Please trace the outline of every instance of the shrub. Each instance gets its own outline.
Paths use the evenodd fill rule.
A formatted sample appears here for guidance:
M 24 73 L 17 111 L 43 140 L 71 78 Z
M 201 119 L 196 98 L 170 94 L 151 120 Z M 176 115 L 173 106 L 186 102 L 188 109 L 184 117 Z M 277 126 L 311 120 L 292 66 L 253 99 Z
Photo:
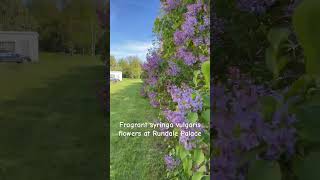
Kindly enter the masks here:
M 172 0 L 162 1 L 162 15 L 155 21 L 154 30 L 159 40 L 160 47 L 156 47 L 150 50 L 147 56 L 147 61 L 142 65 L 144 85 L 141 92 L 148 97 L 152 106 L 161 110 L 158 121 L 171 123 L 175 125 L 171 130 L 179 133 L 179 137 L 166 137 L 167 146 L 165 160 L 168 170 L 167 178 L 177 178 L 181 179 L 209 177 L 210 168 L 209 133 L 210 105 L 209 91 L 210 87 L 210 65 L 209 58 L 210 54 L 209 17 L 209 5 L 208 1 Z M 183 132 L 191 132 L 189 133 L 201 132 L 203 136 L 189 136 Z M 196 127 L 185 127 L 186 123 L 195 123 Z M 164 132 L 170 129 L 160 129 Z

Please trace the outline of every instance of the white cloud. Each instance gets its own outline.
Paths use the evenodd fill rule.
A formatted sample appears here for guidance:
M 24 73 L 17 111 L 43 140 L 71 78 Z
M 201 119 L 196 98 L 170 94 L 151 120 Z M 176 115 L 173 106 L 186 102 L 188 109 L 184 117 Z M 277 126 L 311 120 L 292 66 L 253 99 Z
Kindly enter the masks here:
M 115 59 L 123 58 L 129 56 L 137 56 L 142 59 L 141 60 L 145 61 L 148 50 L 149 49 L 152 47 L 152 42 L 146 41 L 126 41 L 126 42 L 113 45 L 111 43 L 111 47 L 110 54 L 115 56 L 117 58 Z

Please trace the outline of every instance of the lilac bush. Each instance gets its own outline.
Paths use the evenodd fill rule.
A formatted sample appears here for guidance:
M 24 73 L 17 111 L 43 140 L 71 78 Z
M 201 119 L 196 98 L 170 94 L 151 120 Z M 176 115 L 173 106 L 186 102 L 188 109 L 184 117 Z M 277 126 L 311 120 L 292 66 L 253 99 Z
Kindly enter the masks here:
M 316 16 L 318 9 L 312 5 L 317 0 L 301 1 L 302 6 L 293 24 L 291 16 L 296 13 L 295 7 L 299 4 L 300 0 L 285 1 L 267 0 L 234 0 L 230 1 L 220 0 L 211 1 L 211 9 L 208 0 L 162 0 L 162 14 L 155 22 L 154 31 L 158 38 L 160 47 L 150 53 L 144 68 L 144 94 L 147 94 L 152 105 L 160 110 L 159 121 L 174 123 L 175 128 L 161 129 L 161 131 L 189 132 L 191 133 L 200 132 L 204 133 L 200 137 L 181 134 L 177 137 L 165 137 L 167 144 L 165 161 L 167 165 L 168 173 L 166 179 L 209 179 L 210 174 L 212 179 L 229 180 L 260 179 L 258 171 L 270 175 L 269 179 L 295 180 L 304 178 L 301 174 L 307 175 L 296 161 L 304 161 L 310 150 L 319 148 L 318 141 L 315 137 L 318 133 L 313 126 L 319 124 L 317 120 L 319 107 L 319 75 L 315 71 L 317 65 L 314 50 L 307 51 L 311 47 L 318 48 L 316 39 L 312 45 L 303 42 L 306 54 L 311 53 L 306 58 L 299 42 L 306 39 L 313 40 L 305 32 L 317 31 L 307 24 L 309 18 Z M 210 63 L 214 63 L 214 69 L 215 76 L 210 89 L 210 69 L 206 66 Z M 186 128 L 180 125 L 191 123 L 199 123 L 199 127 Z M 213 50 L 215 61 L 210 62 L 210 39 Z M 210 104 L 208 100 L 210 90 L 213 115 L 210 122 Z M 298 33 L 293 32 L 293 25 Z M 306 103 L 309 108 L 302 108 Z
M 168 146 L 164 151 L 168 152 L 164 159 L 167 165 L 168 173 L 167 178 L 188 179 L 198 174 L 202 177 L 209 177 L 210 168 L 209 164 L 210 160 L 209 147 L 209 121 L 210 117 L 208 112 L 210 107 L 209 98 L 209 83 L 208 78 L 210 73 L 207 69 L 209 65 L 209 47 L 210 43 L 209 28 L 210 24 L 209 15 L 208 1 L 199 0 L 195 1 L 185 0 L 162 0 L 162 7 L 164 14 L 156 20 L 154 30 L 158 38 L 160 47 L 156 48 L 149 52 L 146 63 L 143 66 L 143 74 L 144 85 L 142 90 L 143 94 L 147 94 L 151 105 L 160 110 L 160 122 L 175 124 L 173 128 L 165 129 L 161 128 L 160 131 L 176 131 L 180 135 L 177 137 L 165 137 L 165 142 L 168 142 Z M 198 133 L 202 133 L 202 136 L 189 135 Z M 171 24 L 178 28 L 172 28 L 167 24 Z M 191 74 L 187 77 L 185 74 Z
M 210 22 L 208 10 L 208 5 L 199 0 L 195 3 L 186 5 L 187 11 L 183 14 L 184 20 L 183 24 L 181 25 L 181 29 L 176 30 L 173 37 L 176 47 L 177 45 L 177 50 L 176 54 L 178 58 L 182 59 L 185 63 L 190 66 L 194 64 L 199 61 L 201 62 L 205 61 L 206 57 L 209 57 L 209 28 Z M 207 47 L 207 51 L 200 53 L 195 53 L 199 47 Z M 193 42 L 193 46 L 190 46 L 188 42 Z M 198 15 L 201 14 L 201 16 Z
M 319 133 L 312 130 L 319 129 L 317 118 L 319 114 L 319 74 L 315 69 L 319 59 L 314 53 L 317 45 L 311 46 L 312 42 L 317 44 L 318 40 L 311 42 L 317 34 L 311 24 L 312 17 L 316 23 L 316 13 L 320 10 L 314 6 L 319 1 L 299 0 L 278 1 L 274 0 L 267 1 L 263 0 L 258 1 L 236 0 L 231 1 L 217 0 L 216 16 L 223 20 L 219 26 L 211 24 L 212 34 L 219 33 L 217 38 L 211 37 L 213 44 L 215 76 L 212 89 L 213 115 L 211 125 L 211 174 L 214 179 L 236 180 L 241 179 L 264 179 L 258 174 L 268 174 L 267 179 L 297 180 L 304 179 L 319 179 L 319 172 L 304 167 L 307 163 L 311 168 L 318 160 L 307 160 L 311 154 L 319 154 L 319 139 L 314 137 Z M 195 45 L 201 40 L 194 40 Z
M 144 66 L 145 74 L 145 85 L 144 89 L 149 95 L 150 102 L 161 110 L 160 121 L 176 124 L 174 131 L 202 132 L 205 134 L 201 138 L 193 136 L 188 136 L 181 134 L 177 137 L 165 137 L 168 144 L 167 155 L 165 159 L 169 173 L 168 178 L 188 179 L 199 174 L 207 179 L 209 174 L 215 179 L 235 180 L 248 179 L 250 169 L 256 161 L 281 162 L 286 163 L 296 155 L 296 147 L 298 139 L 298 133 L 295 126 L 299 122 L 294 114 L 290 110 L 290 104 L 282 89 L 272 89 L 270 85 L 260 84 L 248 72 L 245 76 L 240 69 L 234 67 L 229 69 L 229 75 L 226 79 L 217 77 L 213 87 L 211 88 L 213 105 L 213 121 L 210 121 L 209 108 L 206 98 L 210 91 L 205 74 L 205 68 L 201 67 L 210 60 L 210 38 L 214 43 L 212 47 L 216 50 L 222 49 L 226 46 L 236 53 L 243 51 L 248 48 L 246 43 L 240 48 L 229 46 L 237 35 L 225 36 L 237 29 L 232 22 L 218 16 L 215 11 L 217 7 L 212 8 L 212 24 L 210 24 L 209 9 L 207 1 L 188 1 L 180 0 L 179 5 L 174 1 L 163 1 L 164 15 L 158 18 L 155 24 L 155 31 L 158 35 L 161 46 L 148 60 Z M 256 1 L 234 0 L 237 9 L 245 16 L 247 11 L 251 16 L 257 16 L 257 22 L 267 14 L 277 1 Z M 200 128 L 186 128 L 179 125 L 194 121 L 200 124 Z M 250 24 L 241 28 L 246 31 L 252 27 L 258 27 L 258 24 Z M 253 54 L 246 58 L 254 59 L 258 53 L 253 49 Z M 249 52 L 245 52 L 234 58 L 244 58 Z M 212 147 L 209 147 L 210 139 L 206 138 L 211 134 Z M 283 8 L 284 13 L 292 8 Z M 178 164 L 173 163 L 178 159 L 182 163 Z M 261 24 L 265 23 L 267 25 L 266 21 L 261 20 Z M 218 57 L 223 59 L 226 54 Z M 239 40 L 246 41 L 247 37 Z M 212 32 L 210 37 L 209 28 Z
M 213 87 L 214 111 L 212 127 L 216 134 L 213 144 L 213 151 L 218 153 L 213 155 L 212 162 L 212 176 L 218 179 L 242 179 L 248 175 L 244 170 L 247 163 L 255 159 L 243 159 L 243 155 L 256 149 L 263 147 L 263 149 L 256 152 L 254 158 L 259 159 L 275 161 L 279 159 L 281 155 L 286 154 L 290 156 L 294 155 L 294 148 L 296 140 L 296 130 L 294 126 L 296 120 L 294 115 L 288 113 L 288 104 L 282 104 L 282 100 L 281 95 L 265 88 L 254 84 L 249 80 L 242 76 L 237 69 L 232 69 L 228 83 L 224 85 L 218 83 Z M 273 99 L 280 104 L 279 108 L 273 113 L 270 119 L 266 119 L 263 113 L 259 99 L 263 97 L 268 97 Z
M 153 107 L 158 107 L 159 105 L 159 103 L 157 99 L 157 94 L 155 91 L 149 90 L 150 91 L 147 90 L 148 86 L 152 87 L 156 87 L 156 86 L 158 82 L 158 75 L 159 71 L 158 69 L 161 62 L 162 61 L 158 54 L 156 50 L 150 50 L 150 51 L 147 55 L 147 61 L 142 66 L 142 68 L 147 76 L 145 78 L 145 83 L 142 89 L 141 90 L 141 94 L 144 96 L 148 95 L 147 96 L 149 97 L 150 103 Z

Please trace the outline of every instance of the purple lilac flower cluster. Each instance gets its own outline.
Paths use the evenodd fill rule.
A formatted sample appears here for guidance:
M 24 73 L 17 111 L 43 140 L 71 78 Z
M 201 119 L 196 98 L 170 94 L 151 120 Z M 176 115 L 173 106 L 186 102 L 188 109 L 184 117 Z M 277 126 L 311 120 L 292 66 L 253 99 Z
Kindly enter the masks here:
M 242 78 L 234 79 L 235 77 L 239 77 L 238 71 L 234 70 L 233 79 L 229 83 L 229 92 L 226 85 L 217 84 L 213 87 L 214 111 L 214 120 L 211 125 L 216 134 L 214 142 L 214 148 L 218 153 L 212 157 L 212 163 L 213 166 L 211 175 L 216 179 L 235 180 L 242 179 L 246 176 L 244 169 L 244 165 L 240 163 L 243 154 L 266 144 L 266 148 L 261 152 L 255 155 L 259 158 L 269 160 L 276 160 L 284 153 L 290 156 L 294 153 L 294 148 L 296 140 L 296 132 L 293 126 L 296 118 L 288 113 L 288 104 L 285 103 L 273 113 L 273 116 L 270 121 L 265 120 L 261 111 L 258 101 L 259 98 L 267 95 L 275 97 L 281 102 L 280 96 L 273 92 L 259 86 L 255 85 L 251 82 Z
M 180 5 L 181 1 L 182 0 L 166 0 L 162 2 L 162 10 L 163 8 L 165 12 L 169 12 L 175 9 Z
M 166 155 L 164 158 L 167 168 L 167 169 L 171 170 L 176 169 L 174 168 L 180 164 L 180 161 L 175 159 L 171 156 L 170 155 Z
M 161 61 L 161 59 L 157 51 L 158 50 L 154 50 L 152 51 L 151 51 L 147 54 L 146 61 L 147 59 L 146 63 L 144 63 L 142 67 L 144 71 L 148 72 L 149 73 L 154 72 L 158 67 Z
M 160 104 L 159 103 L 157 99 L 157 93 L 150 91 L 152 92 L 148 92 L 148 96 L 150 101 L 150 104 L 154 107 L 159 107 Z
M 201 128 L 186 128 L 182 126 L 178 126 L 187 123 L 186 116 L 188 112 L 197 112 L 202 110 L 203 103 L 202 102 L 201 96 L 194 90 L 187 86 L 188 85 L 183 84 L 181 88 L 178 87 L 174 85 L 169 85 L 167 89 L 168 92 L 171 96 L 173 102 L 177 103 L 177 107 L 179 108 L 174 111 L 169 110 L 165 110 L 164 113 L 165 116 L 168 121 L 174 124 L 178 127 L 183 131 L 193 131 L 193 132 L 201 130 Z M 195 138 L 194 136 L 190 136 L 180 135 L 179 140 L 179 141 L 185 148 L 185 149 L 189 150 L 195 147 L 195 143 L 194 142 Z
M 257 14 L 261 14 L 265 13 L 266 10 L 275 3 L 276 0 L 237 0 L 237 5 L 240 10 L 250 12 Z
M 186 150 L 190 150 L 196 147 L 195 142 L 196 137 L 194 136 L 192 136 L 180 135 L 179 140 L 180 144 L 182 144 Z M 186 131 L 188 131 L 186 130 L 195 132 L 198 130 L 192 129 L 183 129 L 182 127 L 182 130 Z
M 180 128 L 180 130 L 187 131 L 193 131 L 191 132 L 201 131 L 201 129 L 197 128 L 187 128 L 180 126 L 183 125 L 185 123 L 187 123 L 186 117 L 186 113 L 185 112 L 177 111 L 165 110 L 164 113 L 165 116 L 168 121 L 174 124 L 175 124 L 176 127 Z M 195 137 L 193 136 L 187 136 L 183 134 L 179 136 L 179 143 L 183 145 L 185 149 L 190 150 L 194 148 L 195 146 L 195 141 L 194 143 Z
M 154 107 L 158 107 L 159 105 L 159 103 L 157 99 L 157 93 L 155 92 L 150 91 L 148 92 L 145 91 L 146 85 L 147 84 L 152 87 L 154 87 L 157 85 L 158 81 L 158 68 L 162 60 L 161 59 L 157 51 L 155 50 L 151 51 L 150 51 L 147 56 L 147 60 L 142 66 L 143 70 L 146 72 L 147 76 L 145 80 L 145 85 L 143 86 L 143 90 L 141 90 L 143 93 L 148 95 L 150 102 L 150 104 Z
M 164 114 L 166 118 L 169 122 L 174 124 L 176 125 L 186 123 L 185 112 L 176 111 L 166 110 L 165 109 Z
M 191 51 L 190 51 L 186 45 L 188 41 L 192 41 L 195 47 L 206 46 L 209 50 L 210 40 L 208 35 L 207 37 L 205 31 L 209 31 L 210 21 L 208 7 L 200 0 L 198 0 L 197 3 L 188 5 L 187 7 L 187 11 L 184 15 L 184 22 L 181 27 L 182 28 L 174 33 L 174 41 L 177 47 L 177 57 L 182 59 L 185 63 L 190 66 L 194 64 L 198 61 L 202 62 L 208 59 L 209 54 L 196 55 Z M 200 14 L 200 19 L 199 17 Z
M 179 88 L 175 85 L 168 86 L 167 90 L 170 94 L 174 103 L 175 101 L 178 105 L 179 111 L 184 112 L 190 110 L 193 112 L 201 111 L 202 109 L 202 100 L 200 95 L 195 93 L 197 92 L 195 91 L 186 85 L 184 83 L 181 88 Z M 194 93 L 195 97 L 195 98 L 192 97 Z
M 178 57 L 183 59 L 185 63 L 185 64 L 189 65 L 193 65 L 197 61 L 196 57 L 193 53 L 189 51 L 184 47 L 179 47 L 178 52 L 177 50 L 177 55 Z
M 146 81 L 150 86 L 155 87 L 158 81 L 158 77 L 155 75 L 149 75 L 149 77 Z
M 167 70 L 167 74 L 171 76 L 175 76 L 179 74 L 178 73 L 180 72 L 180 70 L 179 66 L 175 63 L 171 61 L 168 62 L 169 65 Z

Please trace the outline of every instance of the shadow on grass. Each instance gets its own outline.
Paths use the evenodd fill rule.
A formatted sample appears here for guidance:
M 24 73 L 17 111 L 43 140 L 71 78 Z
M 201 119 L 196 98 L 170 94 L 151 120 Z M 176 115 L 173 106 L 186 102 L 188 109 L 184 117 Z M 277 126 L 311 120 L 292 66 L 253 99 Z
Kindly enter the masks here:
M 134 123 L 154 122 L 157 114 L 157 110 L 153 109 L 150 105 L 147 99 L 142 98 L 140 95 L 140 90 L 142 83 L 135 80 L 125 80 L 125 81 L 112 84 L 113 88 L 111 89 L 110 102 L 110 111 L 111 141 L 111 163 L 110 167 L 111 171 L 111 180 L 124 180 L 128 179 L 151 180 L 157 179 L 160 180 L 165 178 L 166 174 L 164 168 L 164 162 L 163 158 L 165 153 L 161 147 L 161 143 L 165 140 L 161 137 L 158 138 L 154 137 L 119 137 L 118 134 L 119 130 L 126 131 L 140 131 L 142 129 L 128 129 L 119 127 L 119 122 Z M 147 131 L 144 128 L 143 131 Z
M 93 66 L 74 69 L 67 75 L 49 81 L 47 88 L 31 89 L 26 91 L 14 100 L 0 102 L 0 180 L 79 180 L 104 179 L 107 177 L 106 172 L 106 155 L 107 149 L 106 142 L 107 140 L 106 115 L 97 98 L 96 94 L 103 85 L 103 66 Z

